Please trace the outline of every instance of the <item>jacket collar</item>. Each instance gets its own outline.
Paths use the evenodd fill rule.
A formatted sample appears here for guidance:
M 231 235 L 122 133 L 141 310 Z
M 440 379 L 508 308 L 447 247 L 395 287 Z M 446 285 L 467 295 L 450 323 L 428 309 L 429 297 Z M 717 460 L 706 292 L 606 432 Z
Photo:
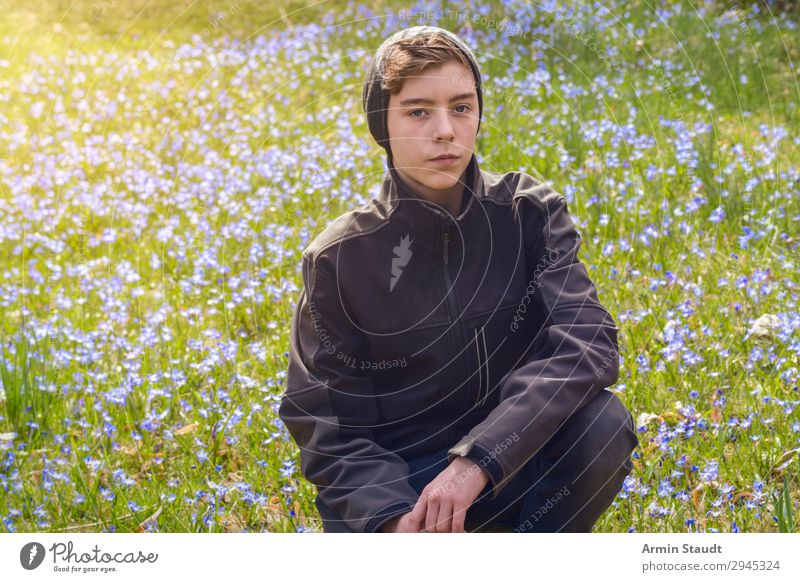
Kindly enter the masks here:
M 391 159 L 388 159 L 388 168 L 378 200 L 389 216 L 391 222 L 403 237 L 409 234 L 414 244 L 435 252 L 440 252 L 442 248 L 441 233 L 451 225 L 450 234 L 451 241 L 460 237 L 460 232 L 474 215 L 480 204 L 479 200 L 485 196 L 484 185 L 476 156 L 474 152 L 466 169 L 465 180 L 465 190 L 460 213 L 454 217 L 433 203 L 422 198 L 412 190 L 400 177 Z

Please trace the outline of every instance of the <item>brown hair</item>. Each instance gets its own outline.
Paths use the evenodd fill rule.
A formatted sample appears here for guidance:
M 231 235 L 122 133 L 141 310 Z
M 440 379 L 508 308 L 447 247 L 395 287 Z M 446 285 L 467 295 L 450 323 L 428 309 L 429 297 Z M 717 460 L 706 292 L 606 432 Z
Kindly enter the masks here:
M 386 47 L 385 60 L 383 67 L 383 77 L 382 88 L 388 90 L 392 94 L 399 94 L 405 80 L 418 75 L 430 67 L 435 67 L 450 61 L 458 61 L 470 69 L 470 64 L 462 52 L 448 37 L 440 33 L 436 32 L 430 35 L 418 36 L 407 39 L 401 39 Z

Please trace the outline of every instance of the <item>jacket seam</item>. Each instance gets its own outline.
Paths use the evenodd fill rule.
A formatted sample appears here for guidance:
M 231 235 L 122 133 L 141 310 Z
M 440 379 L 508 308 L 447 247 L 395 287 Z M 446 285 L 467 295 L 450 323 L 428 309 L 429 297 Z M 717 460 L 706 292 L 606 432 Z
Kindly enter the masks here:
M 551 200 L 543 201 L 527 192 L 522 192 L 512 196 L 512 200 L 528 200 L 543 211 L 548 209 L 551 205 L 556 204 L 567 203 L 566 197 L 554 190 L 550 184 L 546 182 L 537 180 L 531 176 L 531 178 L 535 181 L 534 188 L 547 187 L 552 195 Z
M 519 302 L 517 301 L 504 304 L 500 304 L 499 306 L 491 308 L 465 316 L 468 318 L 481 316 L 494 313 L 498 313 L 518 307 Z
M 318 390 L 328 388 L 324 383 L 315 383 L 308 386 L 298 389 L 290 391 L 286 390 L 284 393 L 282 398 L 292 401 L 291 400 L 295 397 L 305 394 L 314 390 Z
M 311 264 L 314 271 L 314 276 L 322 279 L 331 284 L 338 285 L 337 281 L 333 280 L 326 275 L 323 275 L 319 270 L 317 266 L 316 261 L 312 260 Z
M 309 284 L 306 293 L 306 305 L 308 305 L 309 300 L 313 301 L 317 277 L 319 277 L 331 284 L 337 284 L 321 273 L 312 259 L 307 255 L 307 259 L 309 267 Z M 326 372 L 326 381 L 319 380 L 299 390 L 288 391 L 288 383 L 283 397 L 290 400 L 295 397 L 317 390 L 327 390 L 329 387 Z M 315 341 L 315 347 L 311 357 L 311 362 L 314 368 L 319 369 L 317 359 L 321 349 L 321 345 L 319 341 Z M 298 322 L 298 334 L 300 334 L 299 321 Z M 299 311 L 296 318 L 300 318 Z
M 496 198 L 487 196 L 483 199 L 494 204 L 498 206 L 509 206 L 513 205 L 513 198 L 512 198 L 507 201 L 499 200 Z
M 309 280 L 310 286 L 309 294 L 307 299 L 309 299 L 313 302 L 314 296 L 314 292 L 316 288 L 316 279 L 318 275 L 318 270 L 314 261 L 311 261 L 310 266 Z M 315 347 L 311 357 L 311 362 L 315 369 L 319 369 L 317 361 L 321 346 L 320 341 L 315 341 Z M 317 387 L 322 388 L 328 388 L 326 382 L 319 382 Z
M 607 312 L 607 309 L 593 302 L 589 301 L 583 302 L 572 302 L 563 304 L 559 304 L 555 305 L 551 311 L 557 311 L 561 309 L 574 308 L 572 307 L 590 308 L 594 308 L 603 311 Z
M 395 211 L 398 205 L 395 205 L 387 215 L 387 219 L 382 219 L 378 225 L 368 230 L 356 232 L 351 234 L 337 239 L 309 254 L 315 264 L 317 259 L 323 252 L 336 245 L 341 244 L 357 237 L 370 235 L 389 225 L 390 225 L 390 218 Z

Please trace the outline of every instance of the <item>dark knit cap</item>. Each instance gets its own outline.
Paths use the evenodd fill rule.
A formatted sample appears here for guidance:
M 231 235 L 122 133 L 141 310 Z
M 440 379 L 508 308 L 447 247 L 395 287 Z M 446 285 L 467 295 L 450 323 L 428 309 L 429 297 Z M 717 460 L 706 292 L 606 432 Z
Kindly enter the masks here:
M 367 115 L 369 130 L 378 144 L 385 149 L 390 160 L 391 154 L 387 125 L 387 120 L 390 92 L 382 87 L 385 60 L 387 47 L 398 40 L 430 35 L 438 32 L 448 37 L 460 50 L 468 61 L 475 80 L 475 85 L 479 106 L 479 129 L 483 106 L 481 77 L 478 65 L 470 48 L 453 33 L 440 27 L 426 25 L 407 28 L 394 33 L 381 44 L 374 57 L 365 78 L 362 95 L 363 107 Z

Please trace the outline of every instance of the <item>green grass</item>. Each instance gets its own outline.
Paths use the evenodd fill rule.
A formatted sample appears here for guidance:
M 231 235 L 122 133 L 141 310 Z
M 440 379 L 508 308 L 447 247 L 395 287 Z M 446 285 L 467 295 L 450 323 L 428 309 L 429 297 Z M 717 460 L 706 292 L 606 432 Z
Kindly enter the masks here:
M 349 4 L 336 0 L 306 7 L 301 3 L 207 2 L 15 2 L 4 2 L 0 26 L 0 127 L 0 224 L 4 235 L 0 272 L 0 376 L 5 397 L 0 405 L 0 433 L 13 433 L 13 456 L 0 449 L 0 524 L 12 531 L 287 531 L 320 529 L 312 486 L 300 476 L 297 447 L 283 437 L 274 409 L 284 388 L 289 321 L 301 280 L 296 267 L 306 241 L 380 183 L 383 154 L 369 137 L 360 102 L 361 62 L 346 51 L 374 50 L 383 38 Z M 764 313 L 797 313 L 800 230 L 797 184 L 799 102 L 796 81 L 786 63 L 800 54 L 793 30 L 779 30 L 763 15 L 744 32 L 736 18 L 714 24 L 714 13 L 700 19 L 687 5 L 662 28 L 645 3 L 634 3 L 619 24 L 593 28 L 599 47 L 615 50 L 625 77 L 611 92 L 601 85 L 609 67 L 555 16 L 539 16 L 552 35 L 533 36 L 553 46 L 506 45 L 495 37 L 479 45 L 488 81 L 478 151 L 489 171 L 525 170 L 567 192 L 584 241 L 582 254 L 603 301 L 620 325 L 620 395 L 635 415 L 656 415 L 640 434 L 641 444 L 627 488 L 596 526 L 596 531 L 794 531 L 799 499 L 797 384 L 797 324 L 785 336 L 745 337 L 753 321 Z M 340 25 L 331 41 L 317 37 L 267 55 L 253 48 L 287 30 L 289 39 L 330 10 Z M 696 169 L 678 160 L 676 135 L 658 116 L 682 120 L 689 128 L 712 127 L 685 140 L 696 152 Z M 605 121 L 634 128 L 636 136 L 615 140 L 611 130 L 586 138 L 587 128 Z M 552 93 L 526 79 L 542 61 L 551 75 Z M 695 73 L 709 91 L 710 111 L 701 104 L 699 86 L 687 86 Z M 773 146 L 761 128 L 784 127 L 788 136 Z M 765 235 L 740 245 L 745 226 Z M 411 6 L 388 1 L 371 5 L 373 11 Z M 717 206 L 727 214 L 719 223 L 709 220 Z M 637 27 L 646 31 L 640 44 L 630 35 Z M 491 18 L 502 20 L 505 11 L 492 6 Z M 657 490 L 664 481 L 673 489 L 662 497 Z M 659 75 L 654 59 L 672 66 Z M 498 32 L 475 25 L 481 36 Z

